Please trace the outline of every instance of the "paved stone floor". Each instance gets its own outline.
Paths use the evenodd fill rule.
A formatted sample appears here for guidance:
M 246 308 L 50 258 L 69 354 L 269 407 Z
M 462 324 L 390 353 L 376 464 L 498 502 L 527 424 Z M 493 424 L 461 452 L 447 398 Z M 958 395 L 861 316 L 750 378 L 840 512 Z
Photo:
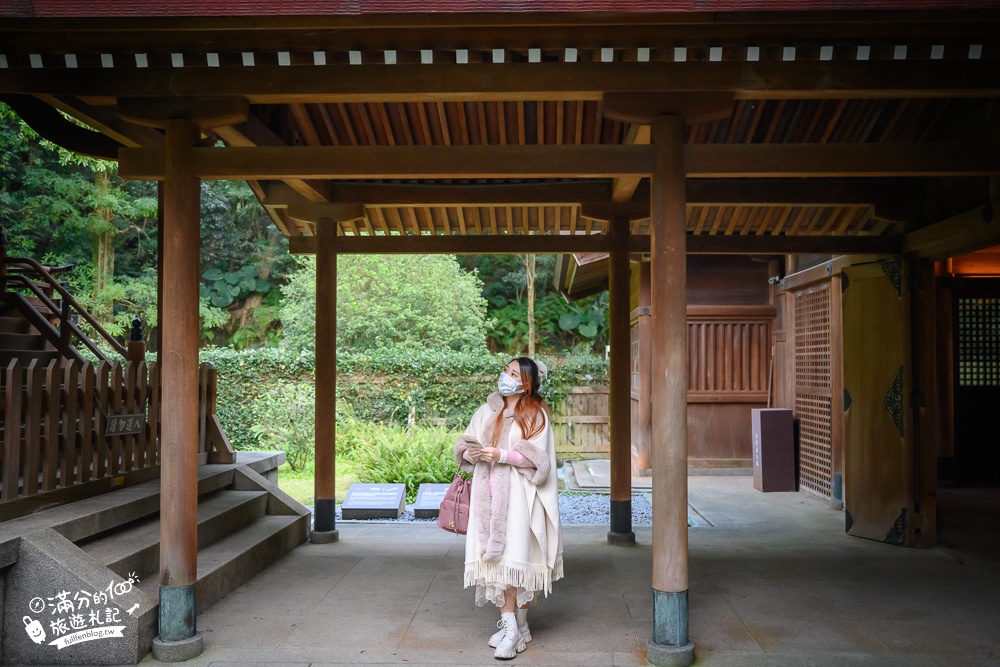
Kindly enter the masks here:
M 713 525 L 690 528 L 690 630 L 699 666 L 983 666 L 1000 664 L 1000 577 L 995 551 L 980 549 L 973 558 L 965 558 L 965 545 L 909 550 L 844 535 L 844 514 L 803 493 L 756 493 L 750 477 L 690 477 L 691 507 Z M 341 524 L 339 544 L 301 546 L 197 618 L 205 639 L 205 653 L 186 664 L 196 667 L 370 665 L 497 665 L 486 643 L 498 616 L 494 610 L 474 607 L 471 592 L 460 589 L 464 541 L 429 524 Z M 651 528 L 636 526 L 637 547 L 608 546 L 605 527 L 575 526 L 565 528 L 565 577 L 528 617 L 535 638 L 513 663 L 523 665 L 645 665 L 645 647 L 651 627 Z

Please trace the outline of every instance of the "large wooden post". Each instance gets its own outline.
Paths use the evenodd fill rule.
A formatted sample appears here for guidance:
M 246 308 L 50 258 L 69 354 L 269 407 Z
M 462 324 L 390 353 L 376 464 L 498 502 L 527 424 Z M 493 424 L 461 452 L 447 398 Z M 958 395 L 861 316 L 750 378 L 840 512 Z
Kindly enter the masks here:
M 695 659 L 688 633 L 687 428 L 686 218 L 685 213 L 686 185 L 683 156 L 685 122 L 680 115 L 664 115 L 652 121 L 651 135 L 654 152 L 654 171 L 651 183 L 651 315 L 652 379 L 653 539 L 653 635 L 647 646 L 647 660 L 654 665 L 691 665 Z
M 641 262 L 640 267 L 640 282 L 637 325 L 638 333 L 638 408 L 637 413 L 639 433 L 637 438 L 636 467 L 640 476 L 651 476 L 651 353 L 650 262 Z
M 611 486 L 609 544 L 635 544 L 635 535 L 632 528 L 631 479 L 631 436 L 630 329 L 629 325 L 630 305 L 629 247 L 630 223 L 629 218 L 617 218 L 611 221 L 611 249 L 609 262 L 610 330 L 610 373 L 609 414 L 611 443 L 610 464 Z
M 162 375 L 160 543 L 159 634 L 153 645 L 154 658 L 161 661 L 182 661 L 198 655 L 203 651 L 202 637 L 196 631 L 195 585 L 197 581 L 198 423 L 199 373 L 198 357 L 200 324 L 199 304 L 200 248 L 200 181 L 192 175 L 192 150 L 199 137 L 199 129 L 188 120 L 170 120 L 166 122 L 166 138 L 164 150 L 165 176 L 162 190 L 163 232 L 161 237 L 162 263 L 160 267 L 162 347 L 159 351 Z
M 335 524 L 335 458 L 336 442 L 335 429 L 337 284 L 336 223 L 331 220 L 321 220 L 317 225 L 316 286 L 315 392 L 315 461 L 314 526 L 309 539 L 315 543 L 327 543 L 339 541 L 339 534 Z

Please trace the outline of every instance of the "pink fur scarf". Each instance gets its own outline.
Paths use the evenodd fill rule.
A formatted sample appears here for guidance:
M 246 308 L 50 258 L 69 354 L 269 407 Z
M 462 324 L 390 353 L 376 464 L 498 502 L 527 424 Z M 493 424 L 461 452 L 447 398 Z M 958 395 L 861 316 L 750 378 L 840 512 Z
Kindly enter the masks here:
M 480 556 L 486 562 L 497 561 L 502 554 L 506 541 L 507 519 L 510 489 L 510 476 L 512 467 L 529 482 L 536 485 L 544 482 L 550 471 L 550 461 L 547 453 L 526 440 L 519 440 L 511 447 L 509 440 L 509 431 L 514 419 L 505 417 L 500 439 L 500 448 L 517 451 L 533 464 L 534 468 L 497 464 L 493 466 L 492 497 L 490 493 L 490 465 L 482 461 L 474 466 L 462 457 L 468 446 L 461 438 L 455 443 L 454 455 L 461 469 L 473 474 L 473 490 L 472 501 L 475 505 L 476 515 L 476 527 Z M 504 399 L 497 391 L 488 396 L 486 404 L 490 411 L 486 418 L 486 431 L 479 440 L 484 443 L 492 442 L 492 429 L 498 412 L 504 409 Z

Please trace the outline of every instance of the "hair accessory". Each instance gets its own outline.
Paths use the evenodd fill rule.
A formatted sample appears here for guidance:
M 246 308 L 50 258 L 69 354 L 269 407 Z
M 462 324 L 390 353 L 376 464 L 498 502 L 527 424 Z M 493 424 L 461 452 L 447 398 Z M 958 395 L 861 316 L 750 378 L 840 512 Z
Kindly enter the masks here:
M 537 367 L 538 373 L 538 385 L 541 386 L 544 382 L 547 377 L 547 367 L 544 363 L 539 360 L 535 359 L 535 363 Z

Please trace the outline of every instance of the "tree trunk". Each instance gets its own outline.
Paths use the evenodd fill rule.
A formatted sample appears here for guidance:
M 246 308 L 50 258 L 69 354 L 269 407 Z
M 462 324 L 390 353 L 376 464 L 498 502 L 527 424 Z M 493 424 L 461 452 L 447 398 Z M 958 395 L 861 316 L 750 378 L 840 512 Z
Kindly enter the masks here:
M 528 334 L 528 355 L 531 359 L 535 357 L 535 292 L 536 258 L 534 254 L 526 254 L 527 306 Z
M 113 225 L 113 212 L 110 208 L 99 207 L 95 211 L 101 222 L 96 225 L 92 234 L 93 240 L 93 250 L 94 280 L 93 285 L 95 301 L 97 309 L 94 315 L 103 323 L 110 321 L 112 314 L 112 304 L 102 304 L 100 297 L 106 288 L 112 283 L 114 274 L 115 242 L 116 231 Z M 110 180 L 107 171 L 96 171 L 94 179 L 96 187 L 106 192 L 110 189 Z

